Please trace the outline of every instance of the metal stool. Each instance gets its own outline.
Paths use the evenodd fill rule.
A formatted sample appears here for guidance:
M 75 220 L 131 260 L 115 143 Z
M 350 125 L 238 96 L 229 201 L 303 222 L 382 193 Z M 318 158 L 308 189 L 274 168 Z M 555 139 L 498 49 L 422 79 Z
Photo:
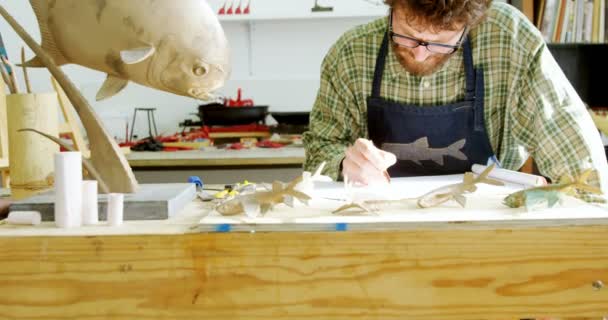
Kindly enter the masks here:
M 154 116 L 154 112 L 157 108 L 135 108 L 132 123 L 130 136 L 129 134 L 129 141 L 133 141 L 134 128 L 136 117 L 138 111 L 145 111 L 147 114 L 148 121 L 149 137 L 150 137 L 154 138 L 158 136 L 158 133 L 156 125 Z M 154 131 L 154 136 L 152 130 L 152 128 Z

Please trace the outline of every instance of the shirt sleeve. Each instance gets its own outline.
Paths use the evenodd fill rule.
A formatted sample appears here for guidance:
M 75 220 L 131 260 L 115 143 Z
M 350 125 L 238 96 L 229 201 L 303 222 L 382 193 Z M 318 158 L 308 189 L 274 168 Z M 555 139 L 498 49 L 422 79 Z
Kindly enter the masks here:
M 357 137 L 360 126 L 356 114 L 358 114 L 353 93 L 340 75 L 339 67 L 335 64 L 338 60 L 342 61 L 346 59 L 337 59 L 341 55 L 335 46 L 324 59 L 321 69 L 321 77 L 320 86 L 315 103 L 310 115 L 309 131 L 304 134 L 304 143 L 306 150 L 304 169 L 313 172 L 322 162 L 326 162 L 324 174 L 329 176 L 336 181 L 340 175 L 340 167 L 346 149 Z
M 598 132 L 584 104 L 551 55 L 545 44 L 534 54 L 528 69 L 524 71 L 520 84 L 521 93 L 516 101 L 517 105 L 506 111 L 507 123 L 506 128 L 510 129 L 512 145 L 508 147 L 513 153 L 522 148 L 532 155 L 541 173 L 555 183 L 564 177 L 578 178 L 585 169 L 595 169 L 588 182 L 591 185 L 602 188 L 606 193 L 606 179 L 608 171 L 603 145 Z M 589 201 L 601 199 L 583 193 L 581 197 Z

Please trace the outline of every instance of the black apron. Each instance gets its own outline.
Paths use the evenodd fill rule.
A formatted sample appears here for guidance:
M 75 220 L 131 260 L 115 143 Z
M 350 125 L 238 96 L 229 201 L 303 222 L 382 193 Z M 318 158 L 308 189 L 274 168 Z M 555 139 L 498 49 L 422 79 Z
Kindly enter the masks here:
M 445 105 L 431 106 L 420 106 L 392 101 L 380 97 L 381 84 L 388 50 L 389 37 L 385 34 L 376 62 L 371 96 L 367 98 L 368 128 L 370 138 L 378 148 L 394 153 L 397 157 L 397 163 L 387 170 L 391 176 L 437 175 L 469 172 L 473 164 L 487 164 L 489 158 L 494 156 L 485 128 L 484 115 L 484 77 L 482 68 L 474 69 L 470 43 L 468 37 L 463 44 L 464 65 L 466 76 L 466 92 L 464 100 Z

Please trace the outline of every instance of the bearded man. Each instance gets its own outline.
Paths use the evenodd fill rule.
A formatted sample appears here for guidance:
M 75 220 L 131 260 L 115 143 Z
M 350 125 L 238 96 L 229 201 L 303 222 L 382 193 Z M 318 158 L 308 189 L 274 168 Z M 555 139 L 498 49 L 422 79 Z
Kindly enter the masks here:
M 577 177 L 588 168 L 596 169 L 589 182 L 606 190 L 607 169 L 606 156 L 598 133 L 583 103 L 551 55 L 540 33 L 521 12 L 506 3 L 483 0 L 385 0 L 390 9 L 386 17 L 346 32 L 331 48 L 323 61 L 320 87 L 311 115 L 309 130 L 304 136 L 306 151 L 305 170 L 314 170 L 322 160 L 327 162 L 325 174 L 337 178 L 346 176 L 352 181 L 364 184 L 386 181 L 389 176 L 405 176 L 451 174 L 469 172 L 473 164 L 487 164 L 490 159 L 506 169 L 519 170 L 530 155 L 534 158 L 541 174 L 556 182 L 563 176 Z

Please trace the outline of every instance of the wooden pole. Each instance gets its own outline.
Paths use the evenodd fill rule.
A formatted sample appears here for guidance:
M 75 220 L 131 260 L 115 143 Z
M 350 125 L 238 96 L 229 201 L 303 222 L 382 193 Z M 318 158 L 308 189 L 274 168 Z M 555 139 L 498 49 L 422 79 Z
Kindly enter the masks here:
M 3 61 L 5 65 L 9 67 L 11 71 L 10 76 L 11 81 L 13 88 L 14 93 L 20 93 L 20 88 L 17 79 L 16 75 L 16 71 L 14 65 L 4 57 L 2 57 L 2 61 Z
M 23 46 L 21 49 L 21 60 L 24 77 L 24 80 L 26 88 L 27 93 L 32 93 L 31 86 L 29 81 L 29 77 L 27 72 L 27 68 L 25 65 L 25 49 Z

